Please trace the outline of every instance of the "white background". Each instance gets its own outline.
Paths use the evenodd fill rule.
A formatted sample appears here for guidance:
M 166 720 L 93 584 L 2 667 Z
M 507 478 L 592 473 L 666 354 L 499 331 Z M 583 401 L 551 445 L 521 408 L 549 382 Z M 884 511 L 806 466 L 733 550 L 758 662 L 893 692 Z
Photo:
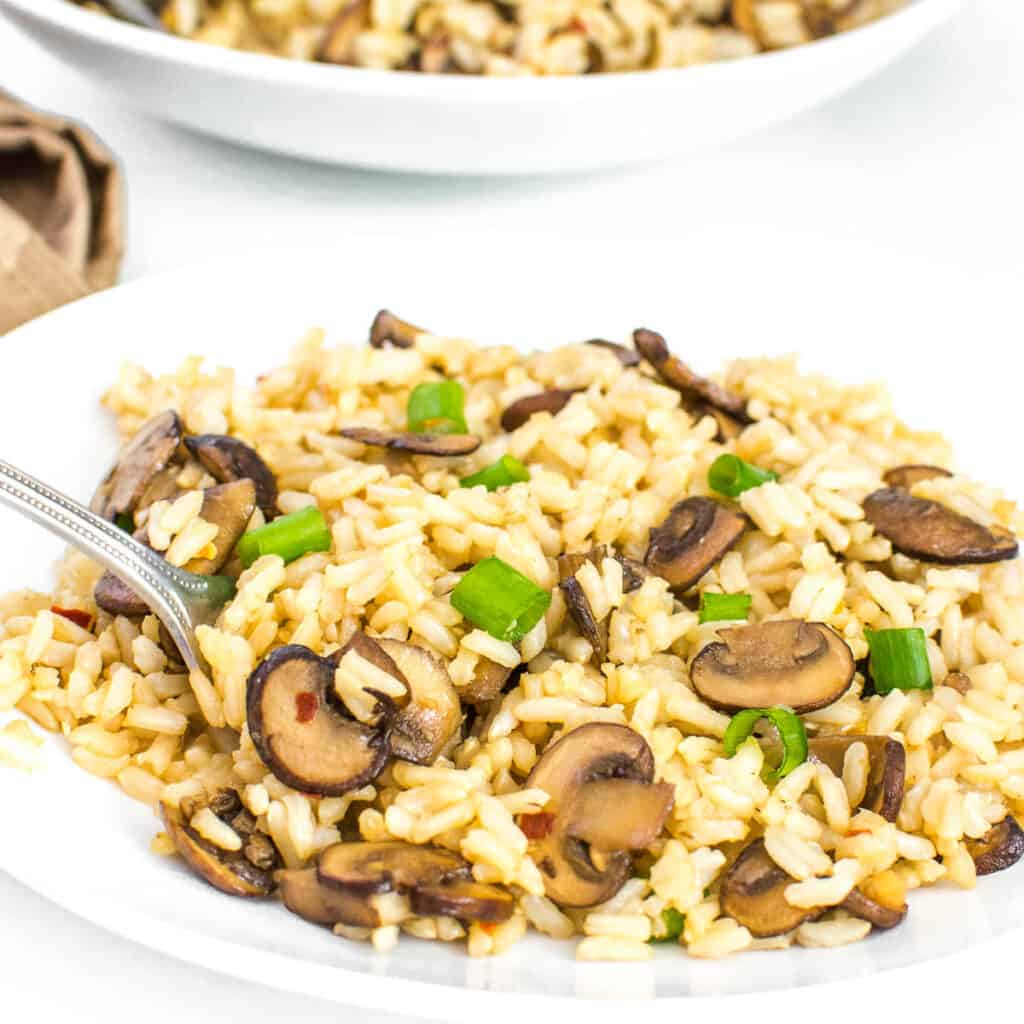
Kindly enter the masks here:
M 553 245 L 561 235 L 608 248 L 609 265 L 642 275 L 645 239 L 696 239 L 722 230 L 793 269 L 792 304 L 801 303 L 800 267 L 839 240 L 869 250 L 882 244 L 908 264 L 926 261 L 981 274 L 1024 271 L 1024 59 L 1024 15 L 1017 0 L 970 0 L 964 13 L 894 68 L 839 101 L 761 136 L 714 152 L 624 174 L 504 182 L 386 176 L 302 164 L 246 151 L 149 122 L 125 111 L 40 53 L 0 20 L 0 85 L 45 108 L 86 120 L 123 159 L 129 185 L 129 246 L 124 277 L 134 278 L 209 257 L 224 259 L 260 246 L 291 248 L 304 242 L 357 244 L 360 235 L 435 237 L 438 257 L 432 272 L 443 272 L 445 252 L 505 245 L 528 259 L 532 247 Z M 66 1019 L 113 1024 L 227 1020 L 333 1022 L 351 1015 L 341 1007 L 247 985 L 179 964 L 103 933 L 46 902 L 0 873 L 0 1019 L 14 1021 Z M 924 1008 L 933 1019 L 966 1021 L 1015 1012 L 1022 932 L 948 960 L 822 988 L 694 1006 L 694 1019 L 713 1021 L 806 1019 L 918 1021 Z M 902 337 L 893 343 L 921 345 L 923 364 L 936 365 L 925 338 Z M 850 279 L 849 303 L 858 306 L 872 300 Z M 69 837 L 69 857 L 77 844 L 88 836 Z M 743 302 L 743 281 L 737 281 L 736 302 Z M 384 1020 L 359 1012 L 358 1020 Z

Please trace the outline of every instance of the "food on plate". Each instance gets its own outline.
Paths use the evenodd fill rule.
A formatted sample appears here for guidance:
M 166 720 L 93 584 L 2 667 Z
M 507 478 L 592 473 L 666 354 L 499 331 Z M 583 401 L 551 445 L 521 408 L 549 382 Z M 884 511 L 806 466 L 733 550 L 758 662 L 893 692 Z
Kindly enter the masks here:
M 169 376 L 126 366 L 104 400 L 118 420 L 125 446 L 93 498 L 93 508 L 178 567 L 231 577 L 235 596 L 195 635 L 206 669 L 189 673 L 160 623 L 130 587 L 73 551 L 62 560 L 53 594 L 19 591 L 0 599 L 0 704 L 67 738 L 75 763 L 151 806 L 161 819 L 153 846 L 228 897 L 277 900 L 299 918 L 384 951 L 405 937 L 462 942 L 473 957 L 503 953 L 529 929 L 575 944 L 580 960 L 640 960 L 669 945 L 698 958 L 793 945 L 838 946 L 898 927 L 914 913 L 912 889 L 941 882 L 967 888 L 1024 856 L 1024 583 L 1017 543 L 1024 516 L 994 489 L 952 472 L 946 441 L 898 422 L 883 388 L 799 375 L 791 360 L 738 360 L 717 377 L 703 377 L 654 330 L 636 330 L 632 347 L 600 338 L 529 355 L 434 334 L 382 310 L 363 347 L 334 346 L 312 331 L 285 366 L 263 373 L 252 387 L 194 357 Z M 36 767 L 39 741 L 20 716 L 0 730 L 0 760 Z
M 554 5 L 533 0 L 468 0 L 451 3 L 423 0 L 387 5 L 359 0 L 145 0 L 169 32 L 209 44 L 329 64 L 441 74 L 455 73 L 497 76 L 566 75 L 678 67 L 738 58 L 761 52 L 796 46 L 861 27 L 904 6 L 907 0 L 684 0 L 677 2 L 611 0 L 603 4 L 574 0 Z M 375 345 L 398 329 L 390 343 L 404 345 L 409 326 L 386 316 L 377 331 Z M 117 9 L 109 0 L 74 0 L 87 8 L 108 13 Z

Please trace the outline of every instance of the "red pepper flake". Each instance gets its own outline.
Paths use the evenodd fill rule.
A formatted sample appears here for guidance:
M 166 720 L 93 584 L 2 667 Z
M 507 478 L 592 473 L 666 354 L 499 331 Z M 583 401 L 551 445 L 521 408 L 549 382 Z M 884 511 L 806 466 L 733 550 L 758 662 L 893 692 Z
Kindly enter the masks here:
M 547 837 L 552 831 L 555 819 L 555 815 L 549 812 L 540 812 L 529 814 L 523 814 L 518 817 L 518 826 L 528 839 L 537 840 Z
M 319 700 L 316 694 L 312 692 L 301 692 L 295 696 L 296 712 L 297 721 L 304 724 L 310 722 L 316 715 L 319 705 Z
M 92 622 L 92 617 L 90 613 L 80 609 L 67 609 L 56 606 L 51 606 L 51 612 L 60 616 L 74 623 L 84 629 L 88 629 Z
M 483 921 L 485 922 L 478 922 L 480 929 L 489 935 L 493 935 L 496 931 L 499 923 Z

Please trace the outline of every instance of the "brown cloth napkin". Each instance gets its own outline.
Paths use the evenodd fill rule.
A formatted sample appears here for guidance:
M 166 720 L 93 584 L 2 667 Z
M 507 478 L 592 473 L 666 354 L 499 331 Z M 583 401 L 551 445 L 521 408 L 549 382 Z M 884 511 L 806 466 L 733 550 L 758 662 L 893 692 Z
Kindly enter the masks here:
M 88 130 L 64 120 L 33 110 L 0 90 L 0 335 L 55 307 L 116 283 L 123 247 L 122 175 L 112 155 Z

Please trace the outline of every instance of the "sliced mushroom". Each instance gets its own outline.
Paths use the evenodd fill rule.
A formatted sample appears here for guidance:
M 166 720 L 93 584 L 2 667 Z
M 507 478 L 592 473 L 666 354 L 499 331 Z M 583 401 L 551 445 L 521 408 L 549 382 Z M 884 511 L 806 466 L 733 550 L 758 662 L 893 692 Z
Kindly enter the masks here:
M 457 881 L 448 885 L 415 887 L 412 891 L 410 899 L 413 913 L 423 916 L 441 916 L 452 917 L 464 922 L 501 923 L 511 918 L 515 908 L 515 900 L 509 892 L 494 885 L 468 881 Z
M 904 796 L 906 754 L 902 743 L 887 736 L 877 735 L 845 735 L 813 738 L 808 741 L 808 759 L 824 764 L 838 777 L 842 777 L 846 753 L 854 743 L 863 743 L 868 750 L 869 766 L 866 787 L 859 806 L 880 815 L 889 821 L 896 821 Z
M 713 707 L 725 711 L 784 705 L 797 713 L 805 713 L 822 708 L 838 700 L 849 687 L 854 677 L 855 664 L 851 649 L 832 628 L 822 623 L 783 619 L 719 630 L 720 641 L 705 646 L 693 660 L 690 670 L 692 684 L 700 697 Z
M 100 577 L 93 590 L 93 597 L 98 607 L 115 615 L 136 617 L 148 614 L 148 605 L 135 592 L 131 587 L 110 571 L 106 571 Z
M 178 810 L 162 803 L 161 812 L 167 832 L 180 856 L 193 871 L 215 888 L 230 895 L 245 897 L 257 897 L 269 895 L 276 888 L 272 872 L 256 866 L 241 852 L 231 852 L 223 850 L 204 839 L 185 822 Z
M 607 340 L 599 338 L 594 338 L 585 342 L 585 344 L 602 348 L 608 351 L 617 358 L 624 367 L 634 367 L 639 365 L 640 358 L 637 352 L 617 343 Z
M 375 348 L 382 348 L 389 345 L 398 348 L 409 348 L 414 345 L 416 337 L 420 334 L 429 333 L 422 328 L 402 320 L 386 309 L 382 309 L 376 315 L 370 329 L 369 344 Z
M 370 26 L 370 0 L 349 0 L 329 24 L 316 56 L 317 60 L 328 63 L 345 65 L 355 63 L 355 43 L 359 34 Z
M 720 889 L 720 900 L 723 913 L 747 928 L 755 938 L 769 938 L 787 933 L 820 914 L 820 910 L 794 907 L 785 900 L 785 889 L 795 881 L 773 861 L 767 852 L 763 839 L 757 839 L 746 847 L 724 875 Z
M 863 506 L 866 518 L 878 533 L 890 540 L 894 549 L 905 555 L 924 561 L 950 565 L 981 564 L 1015 558 L 1018 553 L 1018 541 L 1009 531 L 999 526 L 988 528 L 932 500 L 915 497 L 898 487 L 889 487 L 874 492 L 865 499 Z
M 545 412 L 555 415 L 563 409 L 574 395 L 586 389 L 550 389 L 543 392 L 522 398 L 514 402 L 503 411 L 500 420 L 501 428 L 509 433 L 524 425 L 534 414 Z
M 876 895 L 870 896 L 861 888 L 854 888 L 839 906 L 855 916 L 868 921 L 877 929 L 888 930 L 900 924 L 906 916 L 908 908 L 904 900 L 894 906 L 882 901 Z
M 381 925 L 379 913 L 367 900 L 320 884 L 315 867 L 301 870 L 289 870 L 280 872 L 277 877 L 281 897 L 287 909 L 308 921 L 318 924 L 330 926 L 340 923 L 355 927 L 375 928 Z
M 369 636 L 360 630 L 356 630 L 344 646 L 326 657 L 336 669 L 347 652 L 353 651 L 375 667 L 391 676 L 408 689 L 409 684 L 396 663 L 384 649 L 379 641 Z M 397 708 L 408 705 L 409 698 L 408 692 L 405 697 L 391 697 Z
M 667 580 L 674 589 L 681 592 L 691 587 L 738 542 L 748 522 L 739 512 L 713 499 L 705 497 L 692 497 L 679 502 L 672 508 L 662 525 L 651 530 L 649 544 L 645 559 L 646 568 Z
M 169 463 L 178 449 L 182 436 L 182 423 L 175 410 L 166 410 L 145 423 L 122 452 L 117 463 L 99 487 L 90 504 L 92 510 L 105 518 L 112 520 L 119 515 L 133 512 L 141 498 L 153 480 Z
M 588 843 L 569 834 L 583 786 L 609 779 L 619 779 L 648 784 L 653 780 L 655 758 L 642 736 L 626 726 L 606 723 L 589 723 L 570 732 L 546 750 L 529 776 L 526 786 L 543 789 L 551 797 L 544 812 L 553 815 L 550 830 L 532 842 L 531 853 L 544 878 L 547 897 L 560 905 L 570 907 L 588 907 L 609 899 L 626 882 L 632 868 L 632 854 L 624 849 L 592 851 Z M 588 828 L 597 828 L 591 818 Z M 648 808 L 653 815 L 656 808 Z
M 947 478 L 953 476 L 949 471 L 940 467 L 924 464 L 909 464 L 891 468 L 883 476 L 885 483 L 892 488 L 900 488 L 908 491 L 917 483 L 936 478 Z
M 236 438 L 225 435 L 208 434 L 184 437 L 185 446 L 211 475 L 222 484 L 247 479 L 253 482 L 256 494 L 256 501 L 268 521 L 277 515 L 278 488 L 276 478 L 265 461 L 253 448 Z
M 391 891 L 406 893 L 417 887 L 428 888 L 471 879 L 470 865 L 458 854 L 436 847 L 414 845 L 398 841 L 340 843 L 330 846 L 321 853 L 317 868 L 318 879 L 327 888 L 362 897 Z
M 613 778 L 589 783 L 580 788 L 566 831 L 571 837 L 582 840 L 598 850 L 643 850 L 657 839 L 674 803 L 675 787 L 666 783 L 645 783 L 627 779 Z
M 252 479 L 241 479 L 230 483 L 222 484 L 205 490 L 199 517 L 219 528 L 213 542 L 217 553 L 212 557 L 198 557 L 191 560 L 184 566 L 187 571 L 201 575 L 213 575 L 219 572 L 228 561 L 252 517 L 256 507 L 256 489 Z
M 689 411 L 698 418 L 709 416 L 715 420 L 718 428 L 715 435 L 715 440 L 720 443 L 731 441 L 739 437 L 743 430 L 745 425 L 728 414 L 707 403 L 700 402 L 689 405 Z
M 488 703 L 496 698 L 502 691 L 515 669 L 505 667 L 485 657 L 479 657 L 470 682 L 459 689 L 459 696 L 462 702 L 475 705 Z
M 743 425 L 753 422 L 748 413 L 745 400 L 718 384 L 693 372 L 682 360 L 671 354 L 664 337 L 653 331 L 641 328 L 633 332 L 634 346 L 665 382 L 688 398 L 704 402 L 727 414 Z
M 1024 854 L 1024 832 L 1014 816 L 1008 814 L 1002 821 L 995 825 L 979 840 L 966 840 L 966 847 L 975 863 L 976 873 L 980 876 L 997 872 L 1009 868 L 1018 862 Z
M 585 563 L 592 560 L 589 555 L 577 554 L 567 554 L 559 557 L 558 562 L 560 581 L 559 585 L 565 598 L 568 611 L 580 633 L 593 648 L 595 661 L 600 665 L 606 660 L 608 637 L 608 620 L 600 622 L 595 618 L 590 604 L 575 574 Z
M 158 501 L 173 501 L 183 492 L 178 484 L 178 479 L 181 473 L 182 468 L 180 464 L 172 462 L 157 474 L 149 484 L 138 501 L 135 508 L 136 512 L 146 509 Z
M 475 435 L 463 434 L 436 434 L 400 432 L 392 432 L 366 427 L 343 428 L 339 432 L 343 437 L 370 446 L 381 447 L 423 455 L 444 456 L 461 456 L 470 454 L 480 447 L 481 439 Z
M 348 718 L 334 692 L 334 663 L 301 645 L 286 645 L 270 653 L 249 677 L 247 688 L 247 721 L 251 737 L 259 755 L 277 779 L 298 790 L 323 796 L 338 796 L 369 783 L 382 771 L 390 756 L 389 731 L 396 710 L 390 700 L 380 695 L 381 720 L 373 727 Z
M 391 743 L 393 756 L 417 764 L 432 765 L 459 729 L 461 722 L 461 706 L 459 697 L 443 661 L 420 646 L 391 639 L 381 639 L 377 643 L 395 664 L 411 691 L 408 705 L 400 711 L 394 722 Z

